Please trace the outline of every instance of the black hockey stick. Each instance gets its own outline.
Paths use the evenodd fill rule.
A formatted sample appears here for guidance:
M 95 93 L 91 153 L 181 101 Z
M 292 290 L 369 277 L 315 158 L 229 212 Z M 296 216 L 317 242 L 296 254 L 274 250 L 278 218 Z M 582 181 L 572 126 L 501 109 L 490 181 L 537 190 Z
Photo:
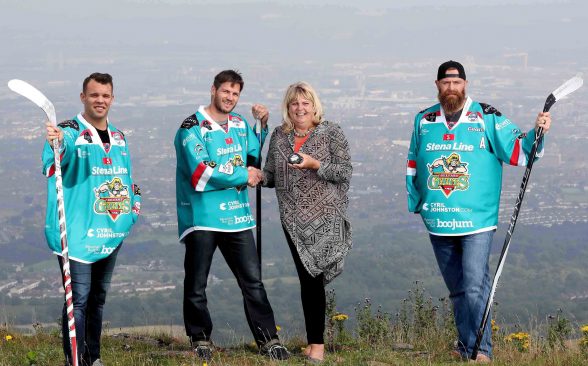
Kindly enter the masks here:
M 262 199 L 261 201 L 262 196 L 261 183 L 256 186 L 256 229 L 257 251 L 259 261 L 260 265 L 260 277 L 261 275 L 262 246 Z M 257 120 L 256 125 L 256 130 L 257 136 L 259 140 L 259 153 L 257 161 L 257 168 L 261 170 L 262 168 L 262 133 L 261 120 Z
M 490 313 L 492 304 L 498 281 L 501 275 L 515 227 L 526 189 L 536 155 L 537 150 L 542 140 L 544 133 L 541 127 L 536 132 L 536 136 L 529 156 L 530 156 L 521 184 L 521 186 L 507 232 L 492 284 L 490 293 L 485 306 L 484 314 L 477 333 L 476 342 L 470 358 L 476 360 Z M 547 113 L 556 102 L 580 88 L 583 84 L 583 80 L 579 75 L 567 81 L 549 95 L 546 100 L 543 111 Z

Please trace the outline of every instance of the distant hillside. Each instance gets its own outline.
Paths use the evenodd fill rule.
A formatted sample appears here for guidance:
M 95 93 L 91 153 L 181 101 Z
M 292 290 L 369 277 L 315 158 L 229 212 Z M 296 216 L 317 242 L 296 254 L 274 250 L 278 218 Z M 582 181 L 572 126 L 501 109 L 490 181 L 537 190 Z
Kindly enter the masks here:
M 588 249 L 586 242 L 586 226 L 582 224 L 566 224 L 549 228 L 537 226 L 523 226 L 517 227 L 500 285 L 497 291 L 497 317 L 501 322 L 526 324 L 532 319 L 543 319 L 561 309 L 574 323 L 588 322 L 588 272 L 585 268 Z M 421 231 L 376 226 L 368 230 L 357 230 L 353 247 L 341 277 L 335 280 L 332 287 L 336 290 L 339 310 L 351 315 L 350 323 L 355 321 L 353 315 L 357 304 L 367 298 L 387 312 L 396 313 L 416 281 L 423 285 L 434 301 L 447 295 L 426 234 Z M 183 274 L 183 247 L 176 243 L 161 244 L 162 238 L 170 236 L 163 233 L 148 239 L 125 243 L 120 255 L 115 279 L 105 309 L 105 318 L 113 327 L 162 324 L 182 324 L 181 306 Z M 280 231 L 266 226 L 263 275 L 265 284 L 279 324 L 290 332 L 299 333 L 303 324 L 299 297 L 299 289 L 294 267 Z M 238 288 L 221 255 L 216 255 L 212 270 L 215 280 L 210 284 L 207 292 L 217 335 L 248 335 Z M 54 323 L 61 310 L 60 298 L 20 299 L 1 293 L 0 300 L 2 306 L 1 321 L 11 324 L 30 324 L 36 321 Z M 0 280 L 14 277 L 23 279 L 38 273 L 59 286 L 59 273 L 51 255 L 45 252 L 44 259 L 51 260 L 35 266 L 28 264 L 18 273 L 3 258 L 0 262 Z M 162 285 L 176 287 L 171 290 L 118 293 L 120 283 L 136 283 L 128 288 L 147 287 L 146 282 L 154 280 Z M 493 262 L 490 270 L 494 272 L 496 256 L 502 245 L 505 227 L 501 227 L 495 237 Z M 131 271 L 135 266 L 138 272 Z

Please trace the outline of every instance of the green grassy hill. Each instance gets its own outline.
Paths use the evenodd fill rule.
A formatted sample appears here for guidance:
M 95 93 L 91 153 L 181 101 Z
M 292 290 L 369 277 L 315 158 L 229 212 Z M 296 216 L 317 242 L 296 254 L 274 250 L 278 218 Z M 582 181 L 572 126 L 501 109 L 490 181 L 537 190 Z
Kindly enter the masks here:
M 399 365 L 452 365 L 466 364 L 466 361 L 457 359 L 450 354 L 451 345 L 454 335 L 450 328 L 435 326 L 419 329 L 413 328 L 414 322 L 409 328 L 408 340 L 404 338 L 402 327 L 381 328 L 375 315 L 371 320 L 369 331 L 355 334 L 334 332 L 334 341 L 326 355 L 324 365 L 361 365 L 376 366 Z M 141 366 L 148 365 L 203 365 L 203 362 L 194 357 L 187 342 L 171 337 L 165 333 L 143 332 L 125 333 L 108 332 L 111 334 L 103 337 L 102 352 L 103 362 L 107 365 Z M 586 365 L 588 361 L 588 349 L 579 345 L 588 343 L 588 338 L 568 340 L 550 345 L 548 339 L 532 332 L 529 344 L 508 341 L 503 331 L 498 330 L 494 335 L 495 353 L 494 365 Z M 63 356 L 61 350 L 61 339 L 58 332 L 40 329 L 33 335 L 24 335 L 5 328 L 0 330 L 0 366 L 33 365 L 63 365 Z M 253 345 L 244 343 L 227 348 L 218 348 L 208 366 L 221 365 L 242 366 L 265 365 L 302 365 L 306 363 L 302 351 L 303 344 L 300 338 L 289 338 L 285 340 L 292 355 L 288 361 L 273 361 L 259 354 Z M 588 330 L 584 336 L 588 337 Z
M 358 304 L 353 313 L 345 314 L 338 311 L 337 296 L 333 290 L 328 292 L 325 340 L 327 351 L 325 365 L 365 365 L 374 366 L 397 365 L 431 365 L 458 364 L 467 361 L 458 359 L 452 355 L 456 335 L 449 300 L 434 301 L 417 281 L 409 291 L 397 314 L 387 313 L 367 299 Z M 575 324 L 560 311 L 546 320 L 531 319 L 527 325 L 510 325 L 497 322 L 492 323 L 495 365 L 588 365 L 588 325 Z M 103 336 L 102 359 L 108 365 L 203 365 L 200 360 L 196 359 L 180 327 L 137 327 L 130 329 L 112 328 L 107 323 Z M 0 328 L 0 365 L 57 365 L 62 363 L 61 336 L 58 326 L 48 327 L 36 322 L 31 333 L 25 334 L 6 325 Z M 233 333 L 232 344 L 227 347 L 218 347 L 209 365 L 295 365 L 306 364 L 301 348 L 305 346 L 301 333 L 279 327 L 278 331 L 282 340 L 292 352 L 292 358 L 285 362 L 273 361 L 259 354 L 256 346 Z M 494 318 L 501 319 L 495 312 Z

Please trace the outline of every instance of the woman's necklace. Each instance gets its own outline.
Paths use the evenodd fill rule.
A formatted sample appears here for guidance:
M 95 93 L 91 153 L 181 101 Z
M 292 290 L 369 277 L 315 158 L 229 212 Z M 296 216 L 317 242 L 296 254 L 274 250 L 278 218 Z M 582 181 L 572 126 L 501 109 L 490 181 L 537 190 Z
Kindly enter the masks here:
M 309 134 L 315 129 L 313 128 L 309 128 L 307 131 L 303 132 L 298 132 L 295 128 L 293 131 L 295 136 L 301 138 L 305 137 Z

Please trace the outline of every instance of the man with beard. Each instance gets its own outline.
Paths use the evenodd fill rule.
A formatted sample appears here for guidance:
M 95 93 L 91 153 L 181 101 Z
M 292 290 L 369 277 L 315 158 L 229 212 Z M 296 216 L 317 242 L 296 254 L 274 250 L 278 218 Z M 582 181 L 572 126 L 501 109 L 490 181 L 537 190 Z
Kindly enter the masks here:
M 174 141 L 177 159 L 176 180 L 176 192 L 179 238 L 186 248 L 184 264 L 185 273 L 183 309 L 185 328 L 197 356 L 205 360 L 210 360 L 212 353 L 211 335 L 213 326 L 207 305 L 206 286 L 214 252 L 218 247 L 236 278 L 243 295 L 245 312 L 248 323 L 261 352 L 273 359 L 283 360 L 289 357 L 288 350 L 279 342 L 274 316 L 261 279 L 261 271 L 252 231 L 255 226 L 255 221 L 250 211 L 247 186 L 256 186 L 262 179 L 261 171 L 255 167 L 261 148 L 258 138 L 243 117 L 233 112 L 242 91 L 244 83 L 240 74 L 232 70 L 225 70 L 216 75 L 211 90 L 211 103 L 207 106 L 200 106 L 196 113 L 191 115 L 182 122 Z M 262 142 L 267 134 L 268 111 L 264 106 L 255 104 L 251 113 L 262 122 Z
M 439 103 L 416 114 L 408 156 L 406 182 L 409 212 L 420 213 L 427 229 L 441 273 L 450 293 L 459 339 L 454 354 L 467 359 L 471 354 L 476 340 L 477 329 L 481 321 L 491 286 L 488 263 L 493 235 L 497 227 L 502 178 L 502 163 L 518 166 L 526 166 L 535 137 L 535 129 L 542 127 L 545 132 L 549 130 L 551 119 L 549 113 L 539 113 L 535 122 L 535 128 L 525 134 L 513 123 L 492 106 L 474 101 L 466 95 L 466 75 L 462 64 L 450 60 L 439 66 L 436 83 Z M 488 320 L 476 362 L 488 363 L 492 356 L 491 333 L 491 322 Z M 538 157 L 543 156 L 543 143 L 538 148 Z M 447 169 L 453 164 L 456 169 Z

